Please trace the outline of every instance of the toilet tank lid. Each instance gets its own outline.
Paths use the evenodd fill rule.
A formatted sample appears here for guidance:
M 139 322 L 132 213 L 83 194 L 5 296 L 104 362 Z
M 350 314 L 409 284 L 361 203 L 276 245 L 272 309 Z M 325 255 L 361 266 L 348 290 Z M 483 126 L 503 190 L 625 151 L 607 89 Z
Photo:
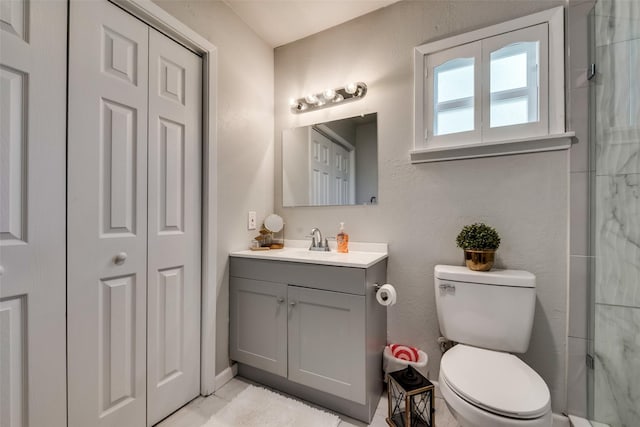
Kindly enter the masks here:
M 435 278 L 460 282 L 484 284 L 503 286 L 520 287 L 524 287 L 531 288 L 535 287 L 535 275 L 529 272 L 521 270 L 507 270 L 493 269 L 487 272 L 478 271 L 474 271 L 462 266 L 436 265 L 434 269 Z

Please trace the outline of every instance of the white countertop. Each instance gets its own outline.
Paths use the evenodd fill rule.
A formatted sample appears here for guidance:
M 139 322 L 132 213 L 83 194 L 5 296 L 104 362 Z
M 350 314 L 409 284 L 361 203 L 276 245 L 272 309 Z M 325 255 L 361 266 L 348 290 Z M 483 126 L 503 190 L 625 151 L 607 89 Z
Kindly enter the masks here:
M 383 259 L 387 258 L 388 254 L 387 243 L 382 243 L 349 242 L 349 253 L 337 253 L 334 240 L 328 243 L 332 251 L 327 252 L 321 251 L 309 251 L 310 240 L 286 240 L 284 249 L 274 249 L 257 251 L 247 250 L 232 252 L 229 256 L 248 258 L 306 263 L 349 267 L 368 268 Z

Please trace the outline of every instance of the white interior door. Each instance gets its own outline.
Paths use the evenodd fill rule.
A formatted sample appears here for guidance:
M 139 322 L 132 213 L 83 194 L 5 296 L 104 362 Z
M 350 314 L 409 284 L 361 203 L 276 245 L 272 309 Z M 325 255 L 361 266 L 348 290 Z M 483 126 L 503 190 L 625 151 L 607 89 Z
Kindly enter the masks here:
M 202 67 L 201 58 L 109 3 L 105 1 L 73 3 L 71 13 L 69 179 L 69 388 L 71 426 L 141 426 L 154 424 L 199 394 L 200 380 L 201 207 L 201 155 Z
M 312 128 L 310 132 L 309 149 L 309 183 L 310 201 L 312 205 L 339 205 L 352 203 L 352 187 L 351 156 L 348 150 L 333 140 Z
M 309 179 L 310 187 L 310 198 L 311 205 L 326 205 L 330 203 L 331 199 L 331 188 L 330 184 L 331 168 L 331 149 L 332 141 L 314 129 L 311 128 L 309 146 L 309 166 L 310 175 Z
M 65 99 L 67 4 L 63 2 L 30 2 L 26 0 L 2 1 L 0 5 L 0 427 L 66 426 L 65 247 Z
M 147 386 L 148 400 L 148 425 L 154 424 L 199 394 L 200 375 L 201 217 L 201 145 L 202 65 L 199 57 L 155 30 L 150 28 L 149 49 L 149 120 L 148 171 L 148 364 Z
M 350 200 L 350 153 L 342 146 L 334 142 L 332 143 L 333 153 L 333 162 L 332 179 L 334 187 L 332 204 L 340 205 L 349 204 Z
M 146 362 L 147 150 L 148 26 L 106 1 L 71 2 L 70 20 L 69 87 L 68 200 L 68 368 L 69 426 L 142 426 L 146 424 Z

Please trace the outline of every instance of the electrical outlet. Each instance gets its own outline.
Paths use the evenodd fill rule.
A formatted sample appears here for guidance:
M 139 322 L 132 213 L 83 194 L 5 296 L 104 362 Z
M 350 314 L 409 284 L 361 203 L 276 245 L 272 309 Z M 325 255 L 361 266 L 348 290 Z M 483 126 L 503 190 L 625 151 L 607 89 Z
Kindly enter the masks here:
M 256 216 L 256 212 L 254 211 L 249 211 L 248 214 L 248 230 L 254 230 L 257 228 L 256 223 L 257 221 Z

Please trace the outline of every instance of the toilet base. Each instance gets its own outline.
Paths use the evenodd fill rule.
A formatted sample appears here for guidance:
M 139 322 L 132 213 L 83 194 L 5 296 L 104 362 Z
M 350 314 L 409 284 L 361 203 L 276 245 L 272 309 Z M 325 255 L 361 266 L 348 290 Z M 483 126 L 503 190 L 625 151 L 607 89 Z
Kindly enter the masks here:
M 441 375 L 438 382 L 441 393 L 452 415 L 461 427 L 552 427 L 552 415 L 551 411 L 547 412 L 544 416 L 533 419 L 520 419 L 510 418 L 494 414 L 479 408 L 466 401 L 456 394 L 448 385 Z

